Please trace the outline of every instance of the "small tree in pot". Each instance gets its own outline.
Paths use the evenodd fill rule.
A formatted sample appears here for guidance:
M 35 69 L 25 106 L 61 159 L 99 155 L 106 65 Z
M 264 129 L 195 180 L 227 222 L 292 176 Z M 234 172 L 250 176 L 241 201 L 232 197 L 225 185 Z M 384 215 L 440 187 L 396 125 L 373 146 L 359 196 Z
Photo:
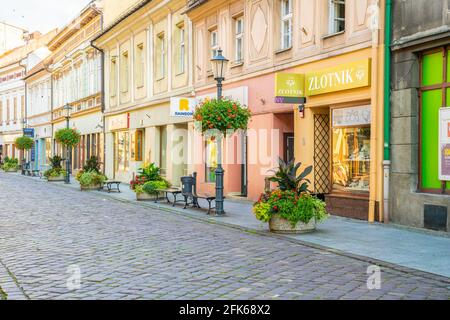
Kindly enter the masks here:
M 34 142 L 32 138 L 25 136 L 20 137 L 16 138 L 15 143 L 16 148 L 22 151 L 27 151 L 33 148 Z M 22 170 L 22 174 L 25 174 L 25 169 L 24 167 L 25 159 L 21 159 Z
M 301 166 L 301 163 L 295 164 L 295 159 L 286 164 L 282 159 L 279 159 L 279 166 L 274 176 L 269 180 L 278 184 L 278 188 L 274 190 L 261 195 L 260 199 L 254 204 L 253 211 L 257 219 L 269 223 L 269 227 L 272 232 L 287 233 L 296 233 L 309 232 L 315 230 L 317 223 L 325 220 L 328 216 L 325 207 L 325 203 L 310 194 L 309 187 L 310 181 L 306 178 L 312 171 L 312 167 L 307 167 L 299 174 L 297 173 Z

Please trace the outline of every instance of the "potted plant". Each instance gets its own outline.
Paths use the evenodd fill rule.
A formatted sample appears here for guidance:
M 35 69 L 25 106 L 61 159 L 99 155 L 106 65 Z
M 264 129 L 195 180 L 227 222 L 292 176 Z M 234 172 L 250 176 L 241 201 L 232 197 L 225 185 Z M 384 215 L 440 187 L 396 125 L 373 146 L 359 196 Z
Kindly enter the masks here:
M 136 193 L 136 197 L 137 201 L 141 201 L 152 200 L 152 197 L 158 196 L 158 189 L 165 189 L 170 187 L 170 183 L 163 178 L 160 173 L 160 168 L 153 163 L 150 164 L 145 165 L 138 170 L 138 174 L 135 179 L 130 182 L 130 186 L 132 190 Z
M 61 163 L 62 163 L 63 159 L 59 156 L 54 156 L 50 158 L 49 159 L 49 163 L 50 161 L 51 168 L 45 171 L 44 175 L 47 179 L 47 181 L 52 182 L 56 182 L 63 181 L 65 180 L 66 172 L 62 167 Z
M 81 191 L 97 190 L 101 189 L 104 183 L 107 179 L 107 177 L 101 173 L 94 171 L 96 170 L 86 171 L 82 170 L 77 174 L 76 178 L 78 182 L 79 180 Z
M 17 172 L 19 168 L 18 161 L 18 159 L 14 158 L 5 157 L 3 167 L 2 165 L 2 169 L 6 172 L 10 173 L 13 172 Z
M 75 129 L 69 128 L 61 128 L 63 129 L 58 129 L 55 133 L 55 140 L 59 143 L 66 147 L 71 148 L 75 147 L 79 142 L 81 137 L 80 133 Z
M 97 190 L 101 189 L 103 185 L 107 178 L 100 170 L 100 163 L 97 156 L 91 156 L 86 162 L 82 170 L 77 173 L 76 180 L 79 181 L 80 185 L 82 191 L 87 190 Z
M 311 194 L 309 190 L 309 181 L 306 177 L 312 172 L 312 167 L 308 167 L 299 174 L 297 173 L 301 166 L 301 163 L 295 164 L 295 160 L 286 163 L 280 158 L 278 171 L 269 180 L 278 184 L 278 188 L 274 190 L 262 194 L 258 201 L 253 205 L 253 211 L 257 219 L 269 223 L 269 228 L 271 232 L 282 233 L 301 233 L 315 231 L 317 223 L 324 221 L 328 216 L 325 203 Z
M 194 118 L 197 130 L 201 131 L 204 135 L 208 130 L 217 130 L 226 137 L 227 133 L 231 134 L 240 129 L 246 130 L 251 116 L 250 110 L 236 101 L 228 99 L 206 99 L 197 107 L 194 114 Z

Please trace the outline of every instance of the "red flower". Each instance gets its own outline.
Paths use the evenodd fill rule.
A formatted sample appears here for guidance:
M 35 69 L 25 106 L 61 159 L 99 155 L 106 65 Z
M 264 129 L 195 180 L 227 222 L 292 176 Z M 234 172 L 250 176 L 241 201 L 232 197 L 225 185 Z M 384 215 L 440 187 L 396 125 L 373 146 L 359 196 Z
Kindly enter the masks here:
M 278 206 L 275 205 L 273 208 L 274 211 L 278 211 Z
M 220 120 L 221 122 L 222 118 L 220 116 L 217 118 L 219 122 Z
M 212 129 L 214 128 L 214 125 L 212 124 L 210 124 L 209 128 Z

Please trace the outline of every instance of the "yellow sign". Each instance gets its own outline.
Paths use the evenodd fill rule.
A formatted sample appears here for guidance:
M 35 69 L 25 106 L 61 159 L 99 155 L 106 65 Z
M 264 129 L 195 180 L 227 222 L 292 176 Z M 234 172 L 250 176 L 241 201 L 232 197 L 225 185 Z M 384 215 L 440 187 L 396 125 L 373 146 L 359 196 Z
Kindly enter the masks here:
M 339 66 L 319 71 L 306 74 L 306 96 L 311 96 L 356 88 L 369 86 L 370 84 L 371 71 L 370 67 L 371 63 L 371 59 L 367 59 L 361 61 L 340 65 Z
M 305 77 L 303 74 L 287 73 L 277 73 L 276 78 L 275 97 L 295 98 L 304 97 L 305 90 L 304 89 L 305 81 Z

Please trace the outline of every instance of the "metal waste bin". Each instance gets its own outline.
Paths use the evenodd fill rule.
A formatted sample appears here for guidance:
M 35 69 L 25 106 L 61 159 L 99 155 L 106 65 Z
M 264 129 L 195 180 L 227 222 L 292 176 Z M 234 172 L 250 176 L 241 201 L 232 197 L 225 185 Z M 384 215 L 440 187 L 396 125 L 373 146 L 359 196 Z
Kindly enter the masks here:
M 191 176 L 184 176 L 186 177 L 181 177 L 182 190 L 182 194 L 185 195 L 191 195 L 193 192 L 193 187 L 195 182 L 195 178 Z

